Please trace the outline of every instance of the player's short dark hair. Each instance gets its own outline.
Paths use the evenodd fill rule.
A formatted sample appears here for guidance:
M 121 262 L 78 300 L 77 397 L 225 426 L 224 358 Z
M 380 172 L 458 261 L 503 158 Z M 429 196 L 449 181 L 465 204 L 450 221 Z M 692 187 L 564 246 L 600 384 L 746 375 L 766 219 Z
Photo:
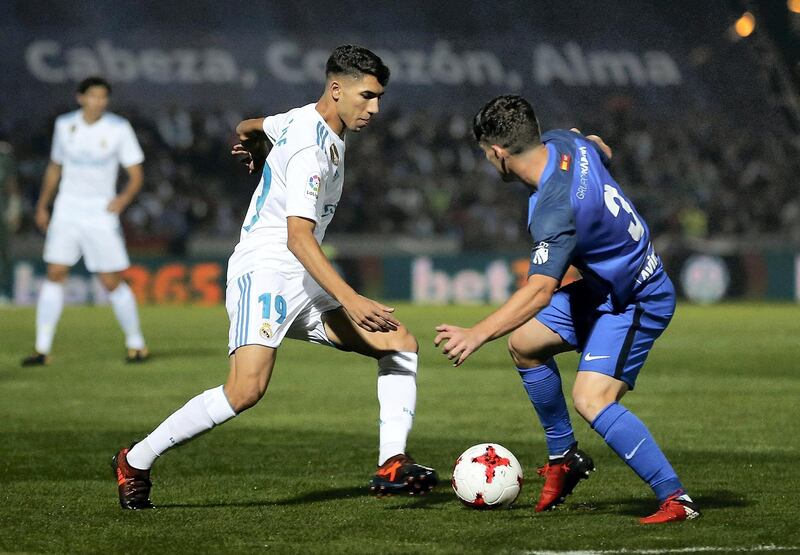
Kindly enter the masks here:
M 341 45 L 334 49 L 326 63 L 326 78 L 336 74 L 342 74 L 357 77 L 366 74 L 374 76 L 382 86 L 386 86 L 390 76 L 390 70 L 375 53 L 363 47 L 355 45 Z
M 101 77 L 97 76 L 91 76 L 84 79 L 78 84 L 77 91 L 80 94 L 85 94 L 89 88 L 96 86 L 101 86 L 105 88 L 110 95 L 112 91 L 112 88 L 109 82 L 105 79 Z
M 502 95 L 491 100 L 481 108 L 475 116 L 473 122 L 473 134 L 478 144 L 498 145 L 508 149 L 511 154 L 518 154 L 529 148 L 537 145 L 540 140 L 540 127 L 533 108 L 530 103 L 520 96 L 516 95 Z

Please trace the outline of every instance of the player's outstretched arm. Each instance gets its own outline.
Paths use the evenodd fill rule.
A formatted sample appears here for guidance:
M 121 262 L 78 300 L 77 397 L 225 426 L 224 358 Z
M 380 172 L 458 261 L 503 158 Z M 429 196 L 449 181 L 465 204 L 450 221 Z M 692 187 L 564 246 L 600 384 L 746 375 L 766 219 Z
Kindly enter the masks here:
M 318 244 L 313 234 L 316 223 L 311 220 L 297 216 L 289 216 L 287 220 L 288 236 L 287 246 L 318 284 L 341 303 L 351 320 L 360 327 L 371 332 L 383 332 L 396 330 L 400 322 L 391 315 L 395 308 L 388 307 L 360 295 L 347 284 L 336 271 L 331 263 Z
M 51 160 L 47 165 L 43 179 L 41 191 L 36 205 L 35 216 L 35 221 L 36 225 L 42 232 L 46 232 L 49 224 L 50 216 L 49 208 L 57 190 L 61 175 L 61 165 Z
M 462 328 L 444 323 L 436 327 L 437 335 L 433 341 L 436 347 L 443 343 L 442 352 L 455 366 L 459 366 L 485 343 L 501 337 L 519 327 L 531 319 L 542 309 L 548 305 L 552 296 L 559 284 L 558 280 L 548 276 L 534 274 L 529 277 L 526 285 L 514 293 L 505 304 L 489 316 L 471 328 Z
M 238 157 L 242 163 L 246 166 L 251 174 L 261 172 L 272 144 L 271 143 L 263 128 L 265 118 L 256 118 L 252 119 L 244 120 L 237 125 L 236 132 L 240 142 L 232 147 L 231 153 L 234 157 Z

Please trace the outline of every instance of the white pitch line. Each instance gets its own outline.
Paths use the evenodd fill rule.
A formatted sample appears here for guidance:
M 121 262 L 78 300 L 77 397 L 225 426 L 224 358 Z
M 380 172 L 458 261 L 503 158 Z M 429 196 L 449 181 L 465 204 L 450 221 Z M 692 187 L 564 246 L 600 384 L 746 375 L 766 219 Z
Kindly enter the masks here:
M 635 555 L 652 555 L 671 554 L 721 552 L 731 553 L 732 552 L 741 552 L 745 553 L 756 552 L 795 551 L 800 551 L 800 547 L 794 546 L 759 545 L 760 546 L 742 547 L 717 547 L 707 546 L 683 548 L 663 549 L 625 549 L 625 548 L 614 550 L 575 550 L 565 551 L 545 550 L 527 551 L 525 555 L 612 555 L 616 554 Z

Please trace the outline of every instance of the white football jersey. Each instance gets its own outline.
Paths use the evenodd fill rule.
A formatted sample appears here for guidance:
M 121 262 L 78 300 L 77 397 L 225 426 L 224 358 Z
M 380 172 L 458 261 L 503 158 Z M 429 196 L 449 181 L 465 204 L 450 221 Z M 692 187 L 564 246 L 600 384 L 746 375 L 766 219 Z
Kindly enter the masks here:
M 314 236 L 320 245 L 340 199 L 344 178 L 345 143 L 327 124 L 315 108 L 314 103 L 284 113 L 265 118 L 263 128 L 273 146 L 267 158 L 261 180 L 253 195 L 241 229 L 240 240 L 229 260 L 227 277 L 229 281 L 257 269 L 271 269 L 285 273 L 306 271 L 302 265 L 287 247 L 287 216 L 300 216 L 316 222 Z
M 106 113 L 93 124 L 86 123 L 80 109 L 60 116 L 56 119 L 50 159 L 61 166 L 61 178 L 52 217 L 81 219 L 98 214 L 105 215 L 107 206 L 116 194 L 116 188 L 119 166 L 128 167 L 144 162 L 144 156 L 131 125 L 126 119 L 111 113 Z

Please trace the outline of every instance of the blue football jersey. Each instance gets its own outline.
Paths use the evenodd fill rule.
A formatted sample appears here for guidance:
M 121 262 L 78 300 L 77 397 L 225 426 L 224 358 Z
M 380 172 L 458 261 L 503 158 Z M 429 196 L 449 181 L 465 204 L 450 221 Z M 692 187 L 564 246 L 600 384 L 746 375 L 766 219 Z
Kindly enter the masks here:
M 595 143 L 572 131 L 555 130 L 543 134 L 542 140 L 548 151 L 548 162 L 542 174 L 538 189 L 529 198 L 528 229 L 534 241 L 529 274 L 542 274 L 561 280 L 570 263 L 579 269 L 585 279 L 591 280 L 610 294 L 615 305 L 623 306 L 629 303 L 648 285 L 655 285 L 667 277 L 663 266 L 651 243 L 649 230 L 644 220 L 608 171 L 608 159 Z

